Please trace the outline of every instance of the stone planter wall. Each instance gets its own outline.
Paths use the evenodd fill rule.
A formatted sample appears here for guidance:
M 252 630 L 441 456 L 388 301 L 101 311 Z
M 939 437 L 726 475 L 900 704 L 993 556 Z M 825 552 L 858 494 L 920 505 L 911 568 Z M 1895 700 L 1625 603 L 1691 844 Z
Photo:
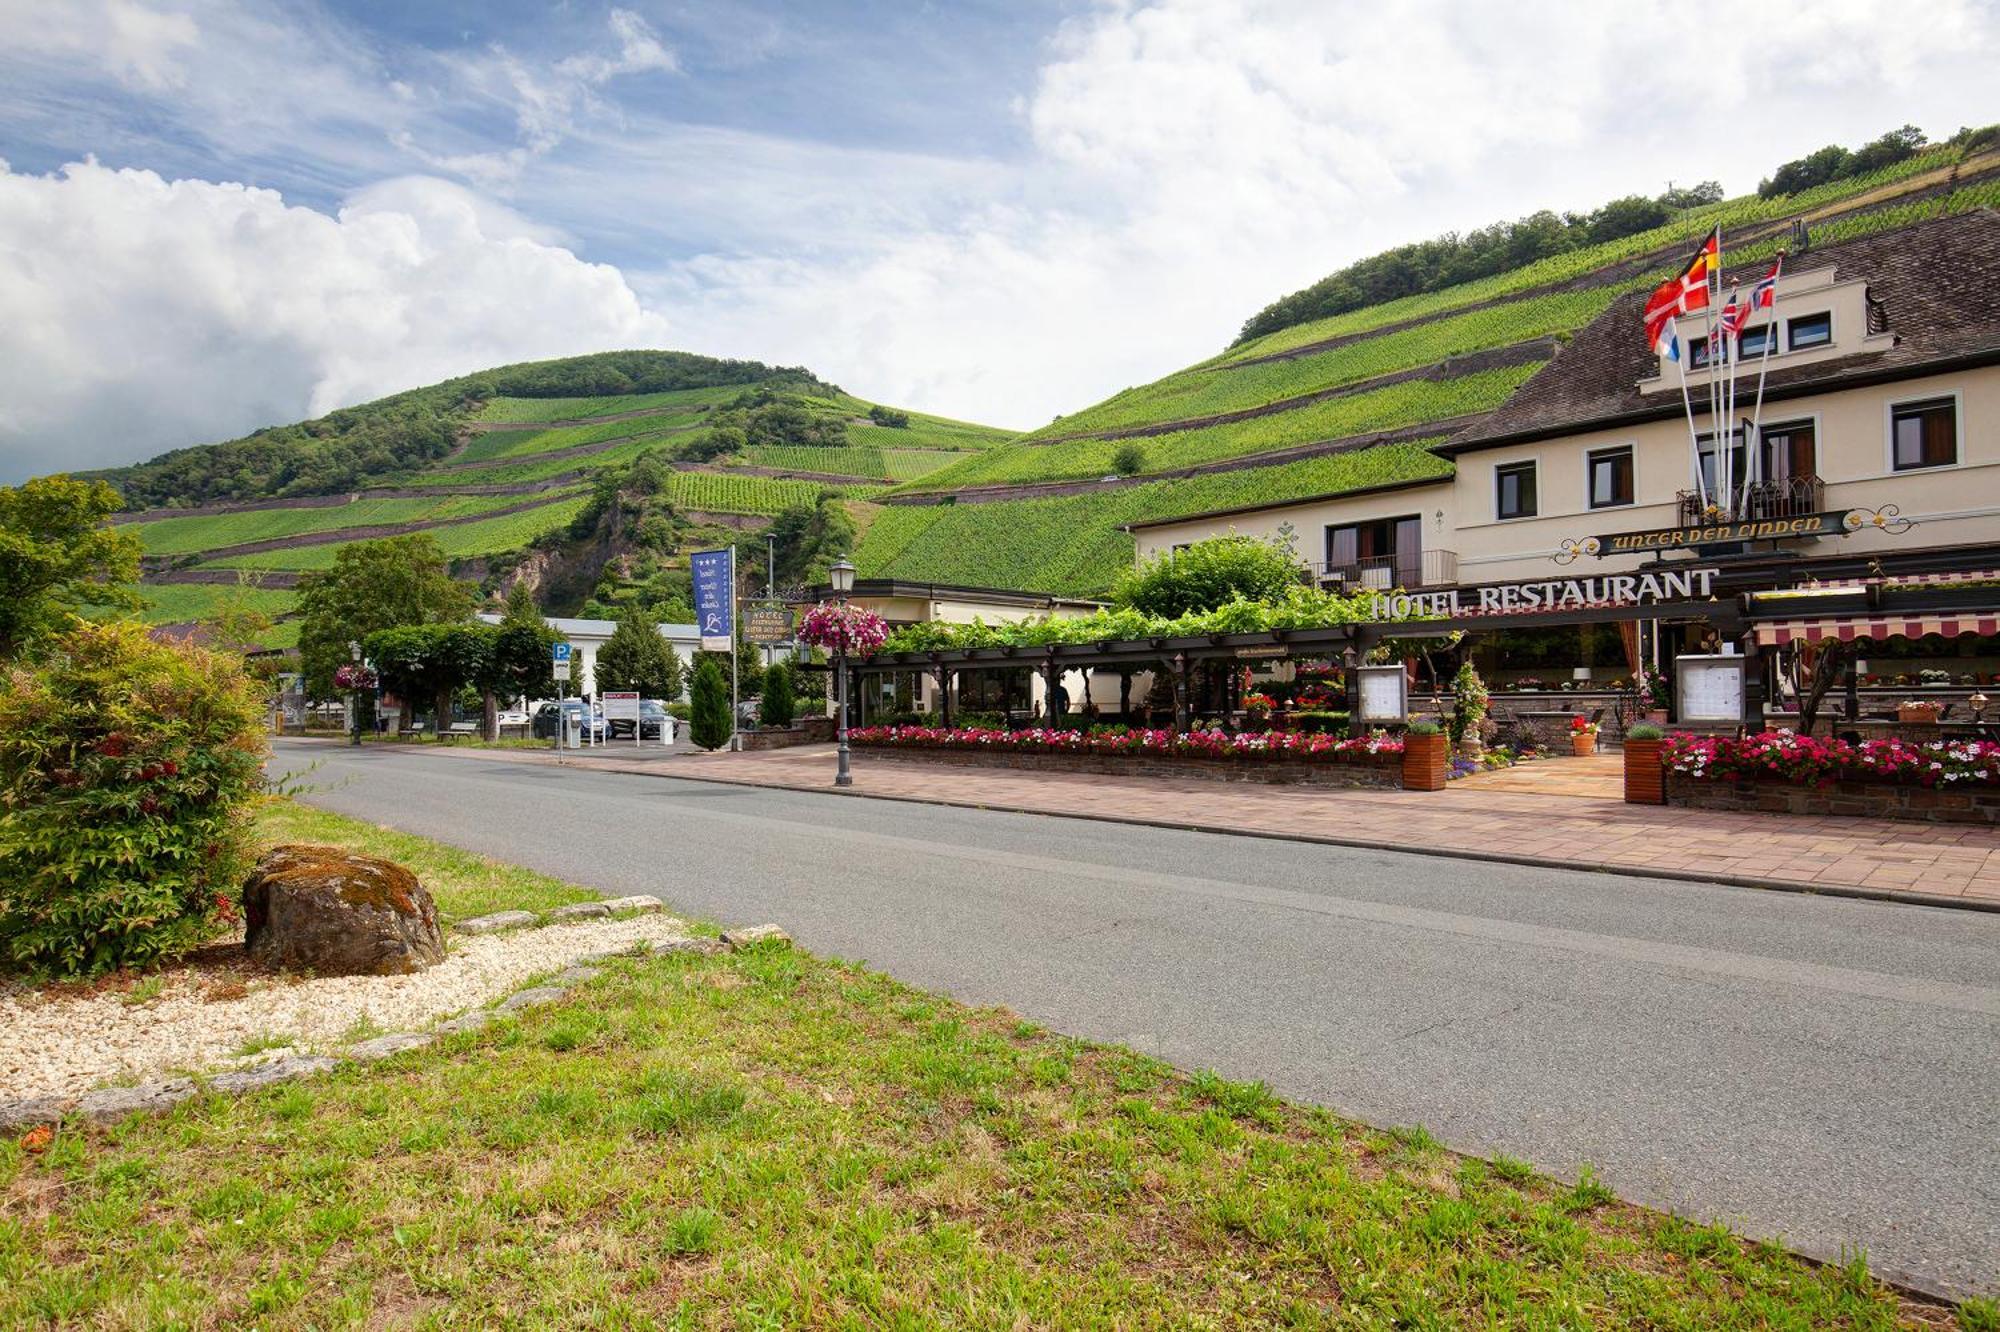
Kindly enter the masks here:
M 791 727 L 740 732 L 741 748 L 745 751 L 763 751 L 803 745 L 830 742 L 835 738 L 835 728 L 831 719 L 807 718 Z
M 1845 781 L 1819 786 L 1772 781 L 1734 782 L 1694 778 L 1667 770 L 1665 774 L 1665 803 L 1693 808 L 1831 817 L 1878 818 L 1937 823 L 1970 823 L 2000 826 L 2000 788 L 1967 786 L 1934 788 L 1885 782 Z
M 1191 777 L 1199 779 L 1358 788 L 1395 789 L 1402 786 L 1400 754 L 1361 755 L 1330 762 L 1308 762 L 1177 759 L 1154 757 L 996 751 L 969 751 L 866 745 L 855 745 L 855 752 L 876 759 L 1016 770 L 1157 778 Z

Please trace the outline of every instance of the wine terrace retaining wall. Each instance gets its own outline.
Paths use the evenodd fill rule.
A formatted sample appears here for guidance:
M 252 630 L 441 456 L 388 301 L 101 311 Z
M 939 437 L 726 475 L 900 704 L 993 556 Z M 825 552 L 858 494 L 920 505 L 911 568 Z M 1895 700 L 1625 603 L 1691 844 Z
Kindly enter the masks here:
M 1258 760 L 1212 760 L 1080 754 L 905 748 L 856 743 L 853 748 L 873 760 L 910 761 L 958 766 L 1129 777 L 1164 778 L 1191 777 L 1204 780 L 1296 784 L 1351 788 L 1402 789 L 1402 757 L 1401 753 L 1365 754 L 1324 762 Z
M 1887 782 L 1839 781 L 1823 786 L 1774 781 L 1729 781 L 1695 778 L 1669 770 L 1666 775 L 1665 798 L 1667 805 L 1709 810 L 1787 814 L 1807 816 L 1886 819 L 1936 823 L 1962 823 L 2000 826 L 2000 788 L 1965 786 L 1936 788 Z

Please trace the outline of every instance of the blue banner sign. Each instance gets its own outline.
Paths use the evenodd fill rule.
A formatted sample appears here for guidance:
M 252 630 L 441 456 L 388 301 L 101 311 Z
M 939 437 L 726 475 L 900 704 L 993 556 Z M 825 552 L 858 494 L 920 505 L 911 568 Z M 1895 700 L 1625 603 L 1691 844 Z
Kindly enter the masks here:
M 692 553 L 690 560 L 697 623 L 703 650 L 728 650 L 734 642 L 734 604 L 733 549 Z

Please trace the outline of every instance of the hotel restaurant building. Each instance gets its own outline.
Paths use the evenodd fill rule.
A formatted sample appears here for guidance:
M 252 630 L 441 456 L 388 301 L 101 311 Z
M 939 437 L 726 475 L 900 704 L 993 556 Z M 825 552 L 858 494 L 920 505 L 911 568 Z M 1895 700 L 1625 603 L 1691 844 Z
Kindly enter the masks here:
M 1324 585 L 1414 594 L 1466 635 L 1460 646 L 1498 689 L 1517 681 L 1569 689 L 1608 688 L 1685 653 L 1743 657 L 1742 722 L 1755 724 L 1790 701 L 1825 639 L 1861 644 L 1840 694 L 1829 701 L 1835 716 L 1925 684 L 1971 694 L 2000 675 L 2000 213 L 1986 210 L 1790 256 L 1770 311 L 1757 311 L 1743 333 L 1735 408 L 1717 428 L 1701 316 L 1681 318 L 1679 361 L 1654 354 L 1642 328 L 1643 290 L 1619 298 L 1493 413 L 1432 447 L 1451 468 L 1437 478 L 1134 525 L 1139 559 L 1229 532 L 1289 542 Z M 1711 509 L 1720 477 L 1754 475 L 1731 513 Z M 1725 276 L 1747 291 L 1768 264 L 1765 260 Z M 1759 370 L 1765 373 L 1761 431 L 1749 429 Z M 1683 403 L 1683 376 L 1695 414 L 1692 434 Z

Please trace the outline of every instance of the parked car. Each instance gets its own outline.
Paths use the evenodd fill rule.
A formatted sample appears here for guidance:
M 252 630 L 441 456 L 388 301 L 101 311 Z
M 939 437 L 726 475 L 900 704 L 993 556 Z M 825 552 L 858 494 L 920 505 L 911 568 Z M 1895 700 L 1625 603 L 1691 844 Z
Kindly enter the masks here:
M 641 700 L 639 726 L 642 739 L 660 738 L 664 724 L 668 740 L 672 739 L 673 721 L 660 701 L 647 699 Z M 631 738 L 635 723 L 627 719 L 614 719 L 609 724 L 612 738 Z
M 603 716 L 579 698 L 544 702 L 538 707 L 533 718 L 531 733 L 535 739 L 556 739 L 558 714 L 579 731 L 588 742 L 599 742 L 609 737 L 609 732 Z

